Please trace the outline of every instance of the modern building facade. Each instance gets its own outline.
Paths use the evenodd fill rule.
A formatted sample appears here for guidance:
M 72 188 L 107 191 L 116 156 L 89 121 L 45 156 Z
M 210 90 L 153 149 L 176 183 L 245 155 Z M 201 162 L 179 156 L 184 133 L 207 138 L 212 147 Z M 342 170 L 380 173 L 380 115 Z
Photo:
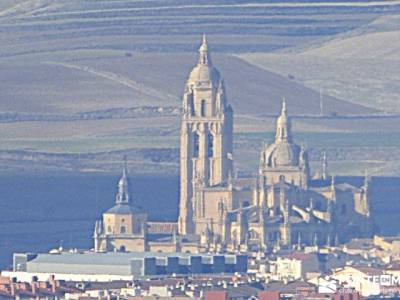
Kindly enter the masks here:
M 47 280 L 50 275 L 54 275 L 56 280 L 92 281 L 132 280 L 136 278 L 167 275 L 178 274 L 176 275 L 195 274 L 245 273 L 247 270 L 247 256 L 243 255 L 219 254 L 193 254 L 178 252 L 165 253 L 159 252 L 116 252 L 98 253 L 94 252 L 72 253 L 63 252 L 55 254 L 14 254 L 13 271 L 1 275 L 5 276 L 16 277 L 21 281 L 28 280 L 32 280 L 32 276 L 40 277 L 39 279 Z

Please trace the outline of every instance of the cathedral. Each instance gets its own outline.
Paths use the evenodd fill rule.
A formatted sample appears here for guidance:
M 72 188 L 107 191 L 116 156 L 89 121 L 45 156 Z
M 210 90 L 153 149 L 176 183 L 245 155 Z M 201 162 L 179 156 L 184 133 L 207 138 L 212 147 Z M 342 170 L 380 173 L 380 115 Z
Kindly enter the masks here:
M 345 242 L 354 237 L 366 237 L 373 233 L 373 224 L 369 209 L 368 194 L 368 176 L 361 187 L 344 182 L 337 183 L 334 176 L 328 176 L 326 158 L 324 162 L 322 176 L 316 179 L 311 177 L 307 149 L 297 144 L 292 131 L 289 111 L 284 100 L 276 124 L 275 140 L 264 146 L 260 154 L 258 171 L 256 178 L 238 178 L 234 177 L 233 130 L 233 110 L 228 102 L 222 77 L 212 62 L 206 38 L 204 36 L 199 49 L 198 63 L 190 72 L 184 89 L 180 136 L 180 184 L 179 215 L 177 223 L 166 223 L 148 222 L 146 213 L 132 204 L 129 195 L 129 184 L 126 167 L 119 183 L 115 206 L 104 213 L 102 220 L 96 222 L 94 236 L 94 251 L 158 251 L 207 252 L 266 251 L 284 249 L 300 249 L 305 246 L 332 246 Z

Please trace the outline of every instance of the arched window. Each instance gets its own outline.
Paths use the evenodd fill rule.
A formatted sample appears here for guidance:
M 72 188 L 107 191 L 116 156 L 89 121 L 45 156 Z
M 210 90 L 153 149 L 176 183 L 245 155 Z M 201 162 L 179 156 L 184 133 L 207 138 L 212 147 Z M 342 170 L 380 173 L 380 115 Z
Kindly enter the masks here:
M 126 232 L 126 227 L 125 226 L 121 226 L 120 228 L 120 232 L 121 234 L 125 234 Z
M 200 138 L 198 134 L 196 133 L 194 134 L 193 143 L 193 155 L 194 157 L 198 157 L 199 155 L 199 146 Z
M 194 116 L 195 112 L 193 99 L 193 95 L 191 94 L 188 101 L 189 101 L 189 111 L 191 116 Z
M 255 230 L 250 230 L 249 233 L 249 238 L 252 239 L 259 239 L 260 237 L 258 233 L 259 232 L 253 231 Z
M 111 226 L 108 226 L 107 228 L 107 232 L 110 233 L 112 233 L 112 229 Z
M 208 157 L 213 157 L 214 155 L 214 137 L 210 132 L 208 135 Z
M 201 117 L 205 117 L 206 115 L 206 102 L 203 98 L 203 100 L 201 100 Z
M 142 225 L 140 221 L 141 220 L 137 220 L 134 222 L 133 233 L 136 234 L 140 234 L 142 230 Z
M 122 245 L 122 247 L 121 245 L 119 251 L 122 252 L 126 252 L 126 247 Z

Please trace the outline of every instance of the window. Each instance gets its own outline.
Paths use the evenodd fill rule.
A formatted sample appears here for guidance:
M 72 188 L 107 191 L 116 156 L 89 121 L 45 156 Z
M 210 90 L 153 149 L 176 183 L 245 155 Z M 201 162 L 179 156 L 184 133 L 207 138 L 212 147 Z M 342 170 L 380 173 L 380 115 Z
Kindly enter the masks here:
M 126 252 L 126 247 L 122 245 L 122 247 L 121 245 L 119 251 L 122 252 Z
M 193 143 L 193 156 L 195 157 L 199 157 L 199 144 L 200 138 L 198 134 L 196 133 L 194 134 Z
M 193 95 L 191 95 L 189 101 L 189 105 L 190 115 L 193 116 L 195 111 L 194 106 L 193 99 Z
M 112 230 L 111 226 L 108 226 L 107 228 L 107 232 L 110 233 L 112 232 Z
M 201 100 L 201 117 L 205 117 L 206 115 L 206 102 L 203 98 L 203 100 Z
M 255 231 L 254 230 L 250 230 L 249 235 L 250 239 L 258 239 L 260 238 L 259 234 Z
M 125 234 L 126 232 L 126 227 L 125 226 L 121 226 L 120 231 L 121 234 Z
M 208 157 L 213 157 L 214 155 L 214 149 L 213 151 L 214 145 L 214 137 L 210 132 L 208 135 Z

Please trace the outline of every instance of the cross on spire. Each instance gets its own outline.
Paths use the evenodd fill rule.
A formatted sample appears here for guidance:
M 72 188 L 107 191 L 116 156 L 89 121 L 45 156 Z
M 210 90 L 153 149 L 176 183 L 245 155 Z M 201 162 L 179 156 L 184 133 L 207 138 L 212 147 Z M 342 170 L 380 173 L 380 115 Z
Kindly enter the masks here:
M 208 48 L 206 34 L 203 34 L 201 44 L 199 50 L 199 64 L 204 65 L 211 65 L 211 61 L 210 56 L 208 50 Z
M 127 160 L 125 156 L 124 158 L 124 165 L 123 169 L 122 176 L 118 183 L 118 192 L 116 198 L 116 204 L 128 204 L 129 202 L 129 184 L 128 175 Z
M 292 139 L 291 134 L 291 127 L 290 120 L 287 116 L 287 110 L 286 101 L 285 97 L 283 97 L 282 104 L 281 113 L 277 120 L 276 137 L 276 143 L 285 142 L 291 143 Z

